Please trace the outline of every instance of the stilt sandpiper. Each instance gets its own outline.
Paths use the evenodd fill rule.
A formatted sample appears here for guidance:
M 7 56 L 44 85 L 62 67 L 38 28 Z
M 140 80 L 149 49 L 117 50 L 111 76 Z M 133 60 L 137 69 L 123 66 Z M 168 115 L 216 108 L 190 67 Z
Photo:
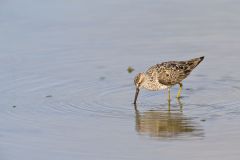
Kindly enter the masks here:
M 144 73 L 140 73 L 135 77 L 134 82 L 136 87 L 136 91 L 134 100 L 134 104 L 136 104 L 137 99 L 140 89 L 143 88 L 154 91 L 165 89 L 168 89 L 168 101 L 170 101 L 170 88 L 178 83 L 180 87 L 177 94 L 177 98 L 180 98 L 181 93 L 182 89 L 182 82 L 191 72 L 204 58 L 205 57 L 198 57 L 200 58 L 195 58 L 190 60 L 184 61 L 174 61 L 164 62 L 160 64 L 157 64 L 151 67 Z

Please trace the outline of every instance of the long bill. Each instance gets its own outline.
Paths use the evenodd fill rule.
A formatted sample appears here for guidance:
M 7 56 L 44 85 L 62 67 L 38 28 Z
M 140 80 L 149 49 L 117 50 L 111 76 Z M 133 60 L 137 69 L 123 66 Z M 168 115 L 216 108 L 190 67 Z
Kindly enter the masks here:
M 135 96 L 134 100 L 134 104 L 136 104 L 136 103 L 140 89 L 138 88 L 136 88 Z

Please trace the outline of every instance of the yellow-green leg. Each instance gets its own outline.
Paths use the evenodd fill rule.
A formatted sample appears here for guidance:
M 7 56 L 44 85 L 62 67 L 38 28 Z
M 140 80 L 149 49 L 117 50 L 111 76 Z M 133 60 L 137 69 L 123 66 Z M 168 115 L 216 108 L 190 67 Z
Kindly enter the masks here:
M 170 91 L 170 87 L 168 87 L 168 111 L 172 110 L 171 109 L 171 103 L 170 105 L 171 100 Z
M 182 85 L 183 87 L 182 83 L 179 83 L 180 88 L 179 89 L 177 95 L 176 99 L 177 98 L 180 98 L 181 97 Z
M 169 99 L 168 102 L 168 111 L 171 111 L 171 103 Z
M 170 87 L 168 87 L 168 101 L 171 101 L 170 91 Z
M 183 112 L 183 105 L 179 98 L 177 100 L 180 107 L 180 112 Z

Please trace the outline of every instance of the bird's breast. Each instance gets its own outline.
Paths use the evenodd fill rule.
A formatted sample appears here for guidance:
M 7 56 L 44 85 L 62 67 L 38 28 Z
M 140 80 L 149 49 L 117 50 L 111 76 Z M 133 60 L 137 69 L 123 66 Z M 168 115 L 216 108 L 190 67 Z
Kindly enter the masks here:
M 158 82 L 149 82 L 147 83 L 143 86 L 143 87 L 149 90 L 156 91 L 164 89 L 167 89 L 169 87 Z

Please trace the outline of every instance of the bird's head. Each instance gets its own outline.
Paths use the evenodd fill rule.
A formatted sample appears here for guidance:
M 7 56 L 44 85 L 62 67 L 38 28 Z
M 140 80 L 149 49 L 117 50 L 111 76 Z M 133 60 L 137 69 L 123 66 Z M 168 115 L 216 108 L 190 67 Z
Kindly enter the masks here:
M 136 91 L 135 95 L 134 104 L 136 104 L 137 99 L 141 86 L 142 88 L 146 80 L 146 76 L 145 73 L 140 73 L 136 75 L 134 79 L 134 83 L 136 87 Z
M 143 86 L 146 79 L 146 77 L 145 73 L 140 73 L 136 75 L 134 79 L 134 83 L 137 89 L 138 88 L 139 89 Z

